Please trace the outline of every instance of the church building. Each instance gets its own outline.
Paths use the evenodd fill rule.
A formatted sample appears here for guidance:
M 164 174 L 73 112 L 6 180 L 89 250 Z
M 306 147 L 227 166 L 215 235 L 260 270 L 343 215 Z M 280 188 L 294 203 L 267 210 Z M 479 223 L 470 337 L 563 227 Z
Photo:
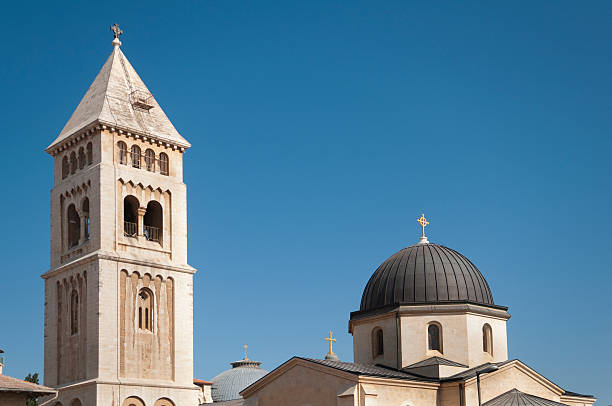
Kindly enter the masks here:
M 347 329 L 353 338 L 354 363 L 341 361 L 333 353 L 331 332 L 329 338 L 330 352 L 324 360 L 294 357 L 269 373 L 246 356 L 209 382 L 193 380 L 193 276 L 196 270 L 187 263 L 187 198 L 183 175 L 183 155 L 190 145 L 175 128 L 121 50 L 120 29 L 115 24 L 111 53 L 60 134 L 45 150 L 53 157 L 54 174 L 51 194 L 50 267 L 42 276 L 45 286 L 44 344 L 44 384 L 58 395 L 46 404 L 53 406 L 196 406 L 210 397 L 220 404 L 258 406 L 524 406 L 591 406 L 596 399 L 567 390 L 519 360 L 508 359 L 507 308 L 495 303 L 489 286 L 482 273 L 469 259 L 453 249 L 429 242 L 425 234 L 426 218 L 421 216 L 422 235 L 417 244 L 400 250 L 381 264 L 366 284 L 359 310 L 351 313 Z
M 51 216 L 51 253 L 49 270 L 42 275 L 45 284 L 44 349 L 44 384 L 59 390 L 59 395 L 51 406 L 196 406 L 199 389 L 193 382 L 193 276 L 196 270 L 187 263 L 186 187 L 183 181 L 182 155 L 191 146 L 176 130 L 121 50 L 120 29 L 115 24 L 112 52 L 59 135 L 46 149 L 54 160 L 54 181 L 50 196 Z
M 331 350 L 323 360 L 298 357 L 292 358 L 241 392 L 247 406 L 466 406 L 486 405 L 491 406 L 591 406 L 596 398 L 569 391 L 548 379 L 517 359 L 508 359 L 506 323 L 510 316 L 506 307 L 495 304 L 489 285 L 477 267 L 467 258 L 453 249 L 429 242 L 425 234 L 426 218 L 421 216 L 422 235 L 417 244 L 404 248 L 384 261 L 372 275 L 363 293 L 359 310 L 351 313 L 348 328 L 353 337 L 353 362 L 340 362 Z

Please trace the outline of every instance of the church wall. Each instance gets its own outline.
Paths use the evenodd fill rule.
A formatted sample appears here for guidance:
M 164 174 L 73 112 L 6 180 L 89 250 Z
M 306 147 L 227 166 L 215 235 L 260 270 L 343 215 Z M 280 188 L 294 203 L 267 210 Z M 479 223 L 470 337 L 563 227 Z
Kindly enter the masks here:
M 44 380 L 46 385 L 54 386 L 67 384 L 80 380 L 95 376 L 96 359 L 92 344 L 96 342 L 92 335 L 96 314 L 96 263 L 91 261 L 82 261 L 45 280 L 45 369 Z M 73 306 L 73 292 L 76 292 L 76 306 Z
M 392 383 L 384 383 L 376 384 L 371 382 L 367 385 L 375 392 L 376 406 L 432 406 L 437 404 L 437 384 L 430 387 L 410 387 L 404 384 L 396 382 Z M 360 406 L 367 406 L 367 403 L 361 403 Z
M 511 365 L 503 367 L 498 371 L 493 373 L 481 375 L 481 394 L 483 403 L 510 390 L 515 388 L 522 392 L 537 396 L 557 402 L 560 402 L 560 393 L 552 388 L 541 378 L 534 375 L 515 365 Z M 465 388 L 466 405 L 477 404 L 478 399 L 476 379 L 474 378 L 466 383 Z
M 467 325 L 468 355 L 469 360 L 468 365 L 473 366 L 479 365 L 488 362 L 500 362 L 508 360 L 507 347 L 506 321 L 501 319 L 484 316 L 482 315 L 468 314 L 466 318 Z M 491 355 L 483 350 L 483 327 L 485 323 L 491 325 L 492 334 L 493 354 Z
M 457 362 L 468 365 L 469 360 L 468 355 L 466 350 L 468 345 L 467 338 L 468 337 L 466 315 L 464 314 L 424 314 L 420 315 L 401 315 L 402 368 L 433 356 L 439 356 Z M 436 322 L 440 324 L 442 328 L 442 352 L 434 351 L 428 349 L 428 341 L 427 330 L 430 322 Z
M 182 152 L 146 141 L 115 132 L 105 130 L 102 143 L 103 157 L 105 165 L 102 183 L 105 188 L 102 199 L 106 212 L 103 216 L 105 224 L 114 226 L 104 229 L 103 248 L 117 251 L 123 256 L 181 265 L 186 265 L 187 259 L 186 189 L 182 181 Z M 143 235 L 142 224 L 139 224 L 139 232 L 137 237 L 125 237 L 124 232 L 123 206 L 124 198 L 130 194 L 137 198 L 143 214 L 149 201 L 154 200 L 161 204 L 163 211 L 162 243 L 147 241 Z M 126 165 L 120 164 L 120 153 L 117 145 L 120 141 L 125 143 L 129 151 L 132 145 L 139 145 L 143 154 L 148 149 L 154 150 L 156 158 L 162 152 L 167 153 L 169 160 L 169 177 L 159 173 L 147 171 L 144 167 L 134 169 L 130 164 Z M 144 166 L 144 157 L 141 164 Z
M 397 323 L 395 313 L 382 316 L 376 317 L 354 323 L 352 331 L 353 337 L 354 360 L 356 363 L 371 364 L 380 364 L 395 367 L 397 366 Z M 382 328 L 383 332 L 384 354 L 374 358 L 372 332 L 377 328 Z
M 119 355 L 119 374 L 121 378 L 160 379 L 170 381 L 174 380 L 174 336 L 174 280 L 170 278 L 164 278 L 158 274 L 149 274 L 151 270 L 144 267 L 139 267 L 131 272 L 124 270 L 120 270 L 119 281 L 120 322 L 119 327 L 120 348 Z M 152 327 L 150 331 L 142 326 L 138 327 L 138 307 L 139 295 L 143 289 L 153 294 L 152 309 Z M 147 273 L 141 274 L 138 271 Z
M 0 404 L 3 406 L 22 406 L 26 404 L 27 394 L 17 393 L 0 393 Z
M 438 399 L 437 404 L 441 406 L 461 406 L 461 402 L 460 398 L 461 394 L 460 384 L 456 382 L 446 384 L 442 384 L 438 390 Z
M 172 386 L 150 385 L 138 383 L 127 383 L 122 385 L 112 384 L 99 384 L 96 395 L 98 403 L 83 403 L 84 406 L 90 404 L 120 406 L 124 406 L 126 398 L 135 397 L 141 399 L 145 406 L 155 406 L 156 401 L 163 398 L 171 399 L 175 406 L 188 406 L 197 405 L 197 387 Z
M 50 192 L 51 222 L 51 243 L 50 260 L 52 269 L 59 266 L 70 262 L 98 249 L 100 245 L 99 230 L 100 211 L 99 188 L 100 180 L 99 147 L 100 137 L 99 133 L 94 133 L 77 142 L 54 158 L 56 170 L 54 187 Z M 84 223 L 80 225 L 81 240 L 77 246 L 70 247 L 68 243 L 68 223 L 67 212 L 70 204 L 74 204 L 81 220 L 85 218 L 82 205 L 85 198 L 89 199 L 89 215 L 91 222 L 89 239 L 85 238 Z M 77 151 L 82 147 L 86 147 L 88 143 L 92 143 L 92 165 L 86 165 L 81 169 L 77 167 L 76 172 L 68 175 L 67 179 L 62 179 L 62 161 L 64 156 L 70 156 L 71 152 Z
M 338 396 L 356 384 L 356 380 L 350 380 L 339 376 L 301 365 L 296 365 L 259 389 L 245 400 L 245 406 L 276 406 L 281 405 L 304 406 L 338 406 Z

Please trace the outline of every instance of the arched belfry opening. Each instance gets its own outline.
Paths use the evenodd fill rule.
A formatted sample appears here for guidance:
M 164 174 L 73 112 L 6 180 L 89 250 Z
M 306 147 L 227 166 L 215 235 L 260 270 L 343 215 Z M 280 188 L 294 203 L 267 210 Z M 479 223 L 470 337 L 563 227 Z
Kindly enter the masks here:
M 81 223 L 80 217 L 78 213 L 74 204 L 70 204 L 67 211 L 67 216 L 68 222 L 67 226 L 68 230 L 68 247 L 70 248 L 75 246 L 79 244 Z
M 138 234 L 138 214 L 139 202 L 137 198 L 131 195 L 124 197 L 124 235 L 131 237 L 136 237 Z
M 162 207 L 160 203 L 156 201 L 150 201 L 147 205 L 146 212 L 144 216 L 144 234 L 147 240 L 162 243 L 163 225 L 163 211 Z

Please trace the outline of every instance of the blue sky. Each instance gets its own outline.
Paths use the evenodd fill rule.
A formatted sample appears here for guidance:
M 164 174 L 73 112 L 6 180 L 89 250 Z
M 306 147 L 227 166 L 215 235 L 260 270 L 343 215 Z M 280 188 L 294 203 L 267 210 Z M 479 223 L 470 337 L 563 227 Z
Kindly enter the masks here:
M 0 132 L 5 142 L 2 169 L 5 198 L 0 203 L 4 218 L 0 345 L 7 353 L 6 374 L 20 377 L 43 368 L 43 282 L 39 276 L 49 268 L 49 191 L 52 185 L 52 161 L 43 150 L 58 134 L 111 51 L 109 25 L 117 21 L 125 31 L 122 49 L 180 132 L 194 145 L 185 155 L 185 181 L 188 187 L 189 263 L 199 270 L 195 278 L 195 374 L 208 380 L 242 356 L 242 344 L 249 344 L 250 355 L 270 370 L 294 355 L 323 357 L 328 347 L 323 339 L 331 328 L 339 339 L 335 349 L 342 360 L 352 360 L 352 340 L 347 331 L 348 313 L 357 309 L 364 286 L 378 265 L 398 250 L 416 242 L 420 233 L 416 220 L 423 211 L 429 219 L 429 240 L 460 250 L 478 266 L 491 285 L 495 301 L 510 308 L 508 328 L 510 357 L 519 358 L 566 389 L 598 395 L 600 405 L 612 404 L 612 321 L 610 252 L 612 248 L 611 116 L 612 78 L 612 2 L 417 2 L 313 1 L 263 2 L 198 1 L 169 6 L 169 2 L 104 3 L 13 2 L 3 7 L 3 55 L 0 67 Z

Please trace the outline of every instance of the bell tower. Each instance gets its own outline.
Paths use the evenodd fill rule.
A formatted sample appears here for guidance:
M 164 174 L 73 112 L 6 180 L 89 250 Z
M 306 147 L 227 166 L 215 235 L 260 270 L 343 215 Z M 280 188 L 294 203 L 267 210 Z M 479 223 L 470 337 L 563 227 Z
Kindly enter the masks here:
M 191 146 L 176 130 L 121 50 L 120 29 L 115 25 L 110 28 L 115 33 L 110 55 L 58 137 L 46 150 L 54 159 L 54 183 L 51 192 L 51 246 L 50 269 L 42 275 L 45 282 L 45 384 L 59 389 L 58 405 L 177 406 L 197 405 L 197 388 L 193 384 L 193 275 L 196 270 L 187 264 L 186 188 L 182 174 L 183 153 Z

